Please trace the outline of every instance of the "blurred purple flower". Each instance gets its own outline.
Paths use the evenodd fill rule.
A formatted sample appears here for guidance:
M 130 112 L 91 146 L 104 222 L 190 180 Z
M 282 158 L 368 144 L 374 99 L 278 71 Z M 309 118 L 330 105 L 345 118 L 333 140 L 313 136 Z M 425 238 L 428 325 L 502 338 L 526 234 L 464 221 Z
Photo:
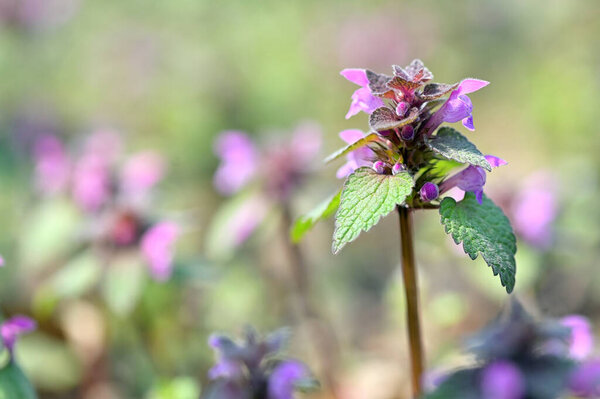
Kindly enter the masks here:
M 578 366 L 569 379 L 569 387 L 573 394 L 574 394 L 578 397 L 585 398 L 596 398 L 600 397 L 600 359 L 594 359 L 586 362 Z
M 357 149 L 351 152 L 346 155 L 347 162 L 338 169 L 336 175 L 337 178 L 345 178 L 357 169 L 364 166 L 372 166 L 372 159 L 374 155 L 373 151 L 369 148 L 365 146 Z M 348 129 L 339 133 L 340 138 L 350 145 L 365 137 L 362 131 L 357 129 Z
M 552 243 L 552 233 L 551 226 L 557 215 L 557 203 L 555 181 L 548 173 L 543 172 L 539 172 L 526 179 L 524 188 L 517 196 L 514 202 L 511 210 L 513 224 L 517 232 L 524 240 L 537 247 L 542 248 L 546 248 Z
M 439 187 L 441 195 L 452 188 L 457 187 L 462 190 L 472 192 L 476 195 L 477 200 L 481 205 L 483 197 L 483 188 L 486 182 L 486 171 L 482 167 L 470 165 L 465 169 L 459 172 L 441 183 Z M 494 168 L 507 164 L 507 162 L 497 157 L 489 155 L 484 156 L 489 163 Z
M 5 266 L 5 262 L 4 257 L 0 255 L 0 267 L 1 267 Z
M 293 160 L 304 168 L 306 169 L 316 157 L 321 149 L 322 139 L 321 127 L 318 124 L 310 122 L 305 122 L 298 125 L 294 131 L 291 140 L 290 147 L 293 153 Z
M 34 147 L 35 166 L 36 174 L 36 182 L 38 187 L 41 192 L 49 194 L 54 194 L 66 188 L 69 180 L 70 170 L 70 160 L 61 142 L 54 135 L 45 135 L 36 140 Z
M 470 130 L 474 130 L 472 112 L 473 108 L 471 100 L 466 94 L 474 92 L 488 85 L 490 82 L 476 79 L 464 79 L 459 85 L 451 94 L 447 100 L 438 111 L 436 111 L 426 123 L 424 128 L 426 132 L 432 133 L 442 122 L 454 123 L 462 120 L 464 126 Z
M 141 239 L 141 250 L 144 257 L 148 263 L 152 277 L 158 281 L 166 281 L 171 275 L 172 269 L 174 246 L 179 233 L 179 228 L 175 223 L 169 222 L 162 222 L 153 226 L 145 232 Z
M 110 173 L 109 166 L 106 159 L 100 153 L 86 153 L 76 162 L 73 174 L 72 190 L 74 199 L 85 211 L 96 211 L 110 198 Z
M 373 95 L 368 87 L 369 83 L 365 69 L 344 69 L 339 73 L 345 78 L 351 82 L 361 86 L 361 87 L 354 92 L 352 96 L 352 101 L 348 112 L 345 117 L 347 119 L 357 114 L 361 111 L 370 114 L 376 109 L 385 105 L 383 100 Z
M 435 391 L 448 377 L 448 373 L 440 370 L 433 369 L 425 372 L 422 376 L 422 383 L 423 389 L 425 393 L 429 393 Z
M 268 399 L 293 399 L 294 385 L 300 380 L 309 377 L 309 373 L 304 364 L 296 361 L 284 361 L 276 366 L 269 378 L 268 385 Z
M 576 360 L 582 360 L 588 356 L 589 356 L 593 349 L 593 343 L 594 339 L 592 330 L 588 319 L 580 315 L 570 315 L 561 319 L 561 324 L 570 329 L 569 346 L 569 353 L 570 357 Z
M 163 178 L 165 171 L 165 162 L 163 158 L 159 153 L 152 151 L 147 151 L 132 155 L 124 165 L 121 174 L 121 181 L 122 189 L 127 193 L 131 195 L 143 195 Z
M 26 316 L 18 315 L 4 321 L 0 326 L 0 335 L 5 346 L 12 355 L 14 347 L 18 337 L 23 334 L 32 331 L 36 328 L 36 321 Z
M 222 160 L 216 172 L 214 178 L 214 184 L 218 191 L 225 195 L 230 195 L 238 191 L 250 181 L 255 175 L 258 165 L 258 155 L 254 145 L 250 139 L 245 133 L 237 131 L 228 131 L 221 134 L 216 143 L 214 151 L 217 156 Z
M 496 361 L 485 368 L 482 373 L 481 382 L 482 397 L 489 399 L 522 399 L 525 392 L 525 382 L 522 374 L 516 366 L 510 362 L 506 361 Z

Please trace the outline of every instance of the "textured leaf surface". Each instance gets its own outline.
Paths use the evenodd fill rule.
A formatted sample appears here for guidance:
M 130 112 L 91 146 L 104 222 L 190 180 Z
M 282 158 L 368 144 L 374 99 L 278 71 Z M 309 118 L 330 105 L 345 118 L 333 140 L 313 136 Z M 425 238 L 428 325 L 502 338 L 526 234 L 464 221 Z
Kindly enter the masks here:
M 514 256 L 516 252 L 516 240 L 509 221 L 500 208 L 495 205 L 490 199 L 484 196 L 482 205 L 478 203 L 473 193 L 468 192 L 462 201 L 457 203 L 453 198 L 447 197 L 441 202 L 439 211 L 441 216 L 441 222 L 445 227 L 445 232 L 451 235 L 456 244 L 462 243 L 464 251 L 474 260 L 480 254 L 493 271 L 494 275 L 500 275 L 501 283 L 506 289 L 508 293 L 512 292 L 515 283 L 516 265 Z
M 334 214 L 339 207 L 341 195 L 341 189 L 340 191 L 326 199 L 310 212 L 300 217 L 295 221 L 290 233 L 292 242 L 296 243 L 299 242 L 307 232 L 311 230 L 318 221 L 325 219 Z
M 374 95 L 382 95 L 391 90 L 387 87 L 387 83 L 391 80 L 391 77 L 383 74 L 379 74 L 369 70 L 366 70 L 366 75 L 369 82 L 369 88 Z
M 479 166 L 489 171 L 492 169 L 482 153 L 465 137 L 460 133 L 454 129 L 449 127 L 442 127 L 434 137 L 427 142 L 428 146 L 435 152 L 448 159 L 454 160 L 463 163 Z
M 395 111 L 386 107 L 379 107 L 370 115 L 369 122 L 370 128 L 376 131 L 383 131 L 404 126 L 413 122 L 417 119 L 420 111 L 416 108 L 412 108 L 404 119 L 399 119 Z
M 342 191 L 340 205 L 336 215 L 336 227 L 334 232 L 332 249 L 334 253 L 338 252 L 348 243 L 357 238 L 361 231 L 367 231 L 378 222 L 381 217 L 390 213 L 398 204 L 402 204 L 406 198 L 411 192 L 414 185 L 413 178 L 406 172 L 395 175 L 379 175 L 369 168 L 360 168 L 348 177 Z
M 331 154 L 325 158 L 324 162 L 327 163 L 331 162 L 351 152 L 379 139 L 379 136 L 375 133 L 371 133 L 363 138 Z
M 418 95 L 422 100 L 428 101 L 437 99 L 444 96 L 449 93 L 457 87 L 458 87 L 458 83 L 452 84 L 446 84 L 432 83 L 425 86 L 422 93 Z

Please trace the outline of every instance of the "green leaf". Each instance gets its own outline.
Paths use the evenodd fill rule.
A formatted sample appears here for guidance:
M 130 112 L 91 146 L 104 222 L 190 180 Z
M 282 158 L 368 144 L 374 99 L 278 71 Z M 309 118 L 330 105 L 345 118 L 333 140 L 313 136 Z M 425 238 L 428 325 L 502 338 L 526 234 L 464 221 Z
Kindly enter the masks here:
M 123 253 L 114 257 L 106 267 L 105 278 L 101 287 L 101 291 L 109 309 L 119 316 L 126 316 L 134 309 L 141 295 L 147 274 L 147 268 L 142 262 L 139 256 L 134 252 L 129 253 Z
M 515 283 L 516 265 L 515 261 L 516 241 L 512 228 L 509 221 L 500 208 L 495 205 L 490 199 L 484 196 L 482 204 L 478 203 L 474 194 L 468 191 L 462 201 L 457 203 L 453 198 L 447 197 L 441 202 L 439 211 L 441 216 L 441 222 L 445 227 L 446 233 L 451 234 L 456 244 L 463 243 L 463 249 L 472 259 L 476 259 L 480 253 L 487 264 L 492 268 L 494 275 L 500 275 L 501 284 L 506 288 L 508 293 L 512 292 Z
M 324 162 L 327 163 L 331 162 L 353 151 L 366 145 L 371 142 L 378 141 L 379 137 L 376 133 L 372 132 L 363 138 L 331 154 L 325 158 Z
M 449 127 L 442 127 L 433 138 L 427 141 L 428 146 L 436 153 L 446 158 L 460 162 L 482 167 L 491 172 L 491 166 L 480 151 L 465 137 L 460 133 L 454 129 Z
M 25 375 L 14 361 L 9 361 L 0 371 L 0 399 L 36 399 L 37 396 L 33 387 Z
M 384 175 L 375 173 L 372 169 L 364 167 L 358 169 L 347 178 L 342 191 L 340 205 L 336 215 L 336 225 L 334 233 L 332 250 L 336 254 L 348 243 L 357 238 L 361 231 L 367 231 L 378 222 L 381 217 L 387 215 L 398 205 L 402 204 L 407 196 L 411 194 L 414 183 L 412 176 L 407 172 L 395 175 Z
M 338 209 L 341 195 L 341 190 L 329 197 L 322 202 L 315 208 L 307 214 L 300 217 L 295 221 L 290 232 L 291 240 L 295 243 L 299 242 L 308 231 L 311 230 L 318 221 L 325 219 L 334 214 L 334 212 Z

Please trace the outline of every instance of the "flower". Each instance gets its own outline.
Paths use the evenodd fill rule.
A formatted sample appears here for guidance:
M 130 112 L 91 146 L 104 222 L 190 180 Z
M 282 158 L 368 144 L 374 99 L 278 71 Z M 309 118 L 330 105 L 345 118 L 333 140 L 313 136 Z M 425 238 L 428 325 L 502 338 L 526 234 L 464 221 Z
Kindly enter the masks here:
M 44 135 L 35 142 L 34 149 L 36 178 L 38 187 L 43 193 L 54 194 L 64 189 L 68 184 L 71 166 L 69 158 L 61 142 L 54 135 Z
M 310 377 L 308 371 L 305 365 L 297 361 L 283 361 L 276 366 L 269 378 L 268 385 L 268 399 L 293 399 L 294 385 L 298 380 Z
M 175 223 L 169 222 L 161 222 L 151 227 L 142 237 L 140 247 L 143 255 L 148 263 L 152 277 L 158 281 L 166 281 L 170 276 L 172 271 L 173 253 L 173 248 L 179 233 L 179 228 Z
M 15 344 L 19 335 L 32 331 L 36 328 L 36 321 L 26 316 L 18 315 L 4 321 L 0 326 L 0 335 L 5 346 L 11 355 L 12 356 Z
M 439 188 L 440 195 L 454 187 L 457 187 L 462 190 L 472 192 L 476 195 L 477 200 L 481 205 L 483 198 L 483 188 L 486 182 L 486 172 L 482 167 L 471 165 L 441 183 Z M 494 168 L 507 164 L 507 162 L 500 158 L 490 155 L 484 156 L 493 169 Z
M 215 381 L 215 385 L 212 390 L 213 394 L 234 390 L 238 396 L 223 396 L 234 398 L 248 398 L 259 397 L 269 399 L 292 399 L 295 385 L 299 380 L 309 378 L 309 372 L 305 365 L 298 361 L 286 359 L 274 360 L 274 356 L 279 352 L 287 341 L 289 334 L 287 329 L 280 329 L 264 337 L 259 337 L 253 328 L 247 328 L 244 342 L 237 342 L 224 335 L 214 334 L 209 338 L 209 345 L 215 350 L 217 357 L 217 363 L 209 372 L 209 378 Z
M 127 194 L 136 196 L 143 195 L 163 178 L 165 171 L 165 162 L 161 155 L 153 151 L 146 151 L 132 155 L 123 166 L 121 173 L 121 188 Z
M 258 165 L 258 155 L 254 145 L 250 139 L 245 133 L 238 131 L 227 131 L 220 136 L 217 141 L 214 150 L 216 155 L 221 159 L 221 163 L 218 168 L 214 176 L 214 184 L 217 190 L 225 195 L 230 195 L 238 191 L 246 185 L 255 175 Z
M 434 200 L 438 198 L 439 194 L 439 190 L 438 186 L 434 183 L 430 182 L 426 182 L 422 187 L 420 190 L 420 196 L 423 202 L 429 202 Z
M 377 161 L 373 163 L 372 168 L 377 174 L 383 174 L 385 170 L 385 163 L 382 161 Z
M 518 368 L 511 362 L 507 361 L 496 361 L 485 368 L 482 373 L 481 382 L 482 397 L 489 399 L 520 399 L 524 397 L 525 391 L 525 382 L 522 374 Z
M 377 108 L 384 106 L 384 102 L 379 98 L 373 95 L 368 87 L 369 81 L 366 74 L 366 70 L 362 69 L 343 69 L 340 73 L 344 78 L 362 87 L 353 92 L 352 101 L 348 112 L 344 118 L 348 119 L 362 111 L 370 115 Z
M 466 94 L 474 92 L 488 85 L 489 82 L 477 79 L 464 79 L 452 93 L 447 100 L 438 111 L 436 111 L 426 123 L 424 128 L 426 132 L 431 133 L 443 122 L 454 123 L 462 120 L 464 126 L 470 130 L 474 130 L 472 112 L 473 108 L 471 100 Z
M 583 360 L 590 354 L 593 348 L 593 333 L 588 319 L 579 315 L 571 315 L 565 317 L 560 321 L 562 325 L 570 329 L 569 346 L 569 354 L 571 358 L 578 360 Z
M 583 398 L 596 398 L 600 397 L 600 362 L 599 358 L 594 360 L 590 360 L 578 366 L 576 370 L 572 374 L 569 380 L 569 389 L 577 396 Z
M 108 161 L 102 153 L 89 152 L 85 154 L 77 161 L 73 174 L 73 183 L 72 190 L 74 199 L 80 207 L 87 211 L 96 211 L 110 198 L 110 171 Z
M 373 151 L 369 148 L 365 146 L 357 149 L 351 152 L 346 155 L 347 162 L 338 169 L 336 175 L 337 178 L 345 178 L 357 169 L 364 166 L 372 166 L 372 159 L 374 155 Z M 348 129 L 339 133 L 340 138 L 350 145 L 365 137 L 362 131 L 357 129 Z
M 532 245 L 539 248 L 546 248 L 552 243 L 552 231 L 551 227 L 557 215 L 558 209 L 555 181 L 552 176 L 545 172 L 538 172 L 526 179 L 524 188 L 518 193 L 511 208 L 511 213 L 512 219 L 516 232 L 526 241 Z

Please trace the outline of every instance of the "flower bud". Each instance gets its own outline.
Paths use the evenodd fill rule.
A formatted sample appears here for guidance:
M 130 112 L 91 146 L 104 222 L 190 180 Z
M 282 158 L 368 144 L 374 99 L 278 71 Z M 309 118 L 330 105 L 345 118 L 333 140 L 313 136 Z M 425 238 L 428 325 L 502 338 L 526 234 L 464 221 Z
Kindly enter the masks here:
M 414 128 L 410 125 L 405 125 L 400 132 L 400 138 L 405 141 L 410 141 L 414 139 Z
M 375 162 L 374 162 L 372 167 L 375 172 L 379 174 L 383 174 L 385 169 L 385 165 L 383 161 L 377 161 Z
M 399 117 L 403 118 L 410 107 L 410 105 L 408 102 L 402 101 L 400 102 L 399 102 L 396 108 L 396 113 L 398 116 Z
M 438 198 L 439 194 L 439 189 L 437 185 L 435 183 L 427 182 L 422 187 L 420 191 L 420 195 L 421 199 L 425 202 L 429 202 L 434 200 Z
M 394 164 L 392 168 L 392 174 L 395 175 L 405 170 L 407 170 L 406 169 L 405 165 L 399 162 L 395 164 Z

